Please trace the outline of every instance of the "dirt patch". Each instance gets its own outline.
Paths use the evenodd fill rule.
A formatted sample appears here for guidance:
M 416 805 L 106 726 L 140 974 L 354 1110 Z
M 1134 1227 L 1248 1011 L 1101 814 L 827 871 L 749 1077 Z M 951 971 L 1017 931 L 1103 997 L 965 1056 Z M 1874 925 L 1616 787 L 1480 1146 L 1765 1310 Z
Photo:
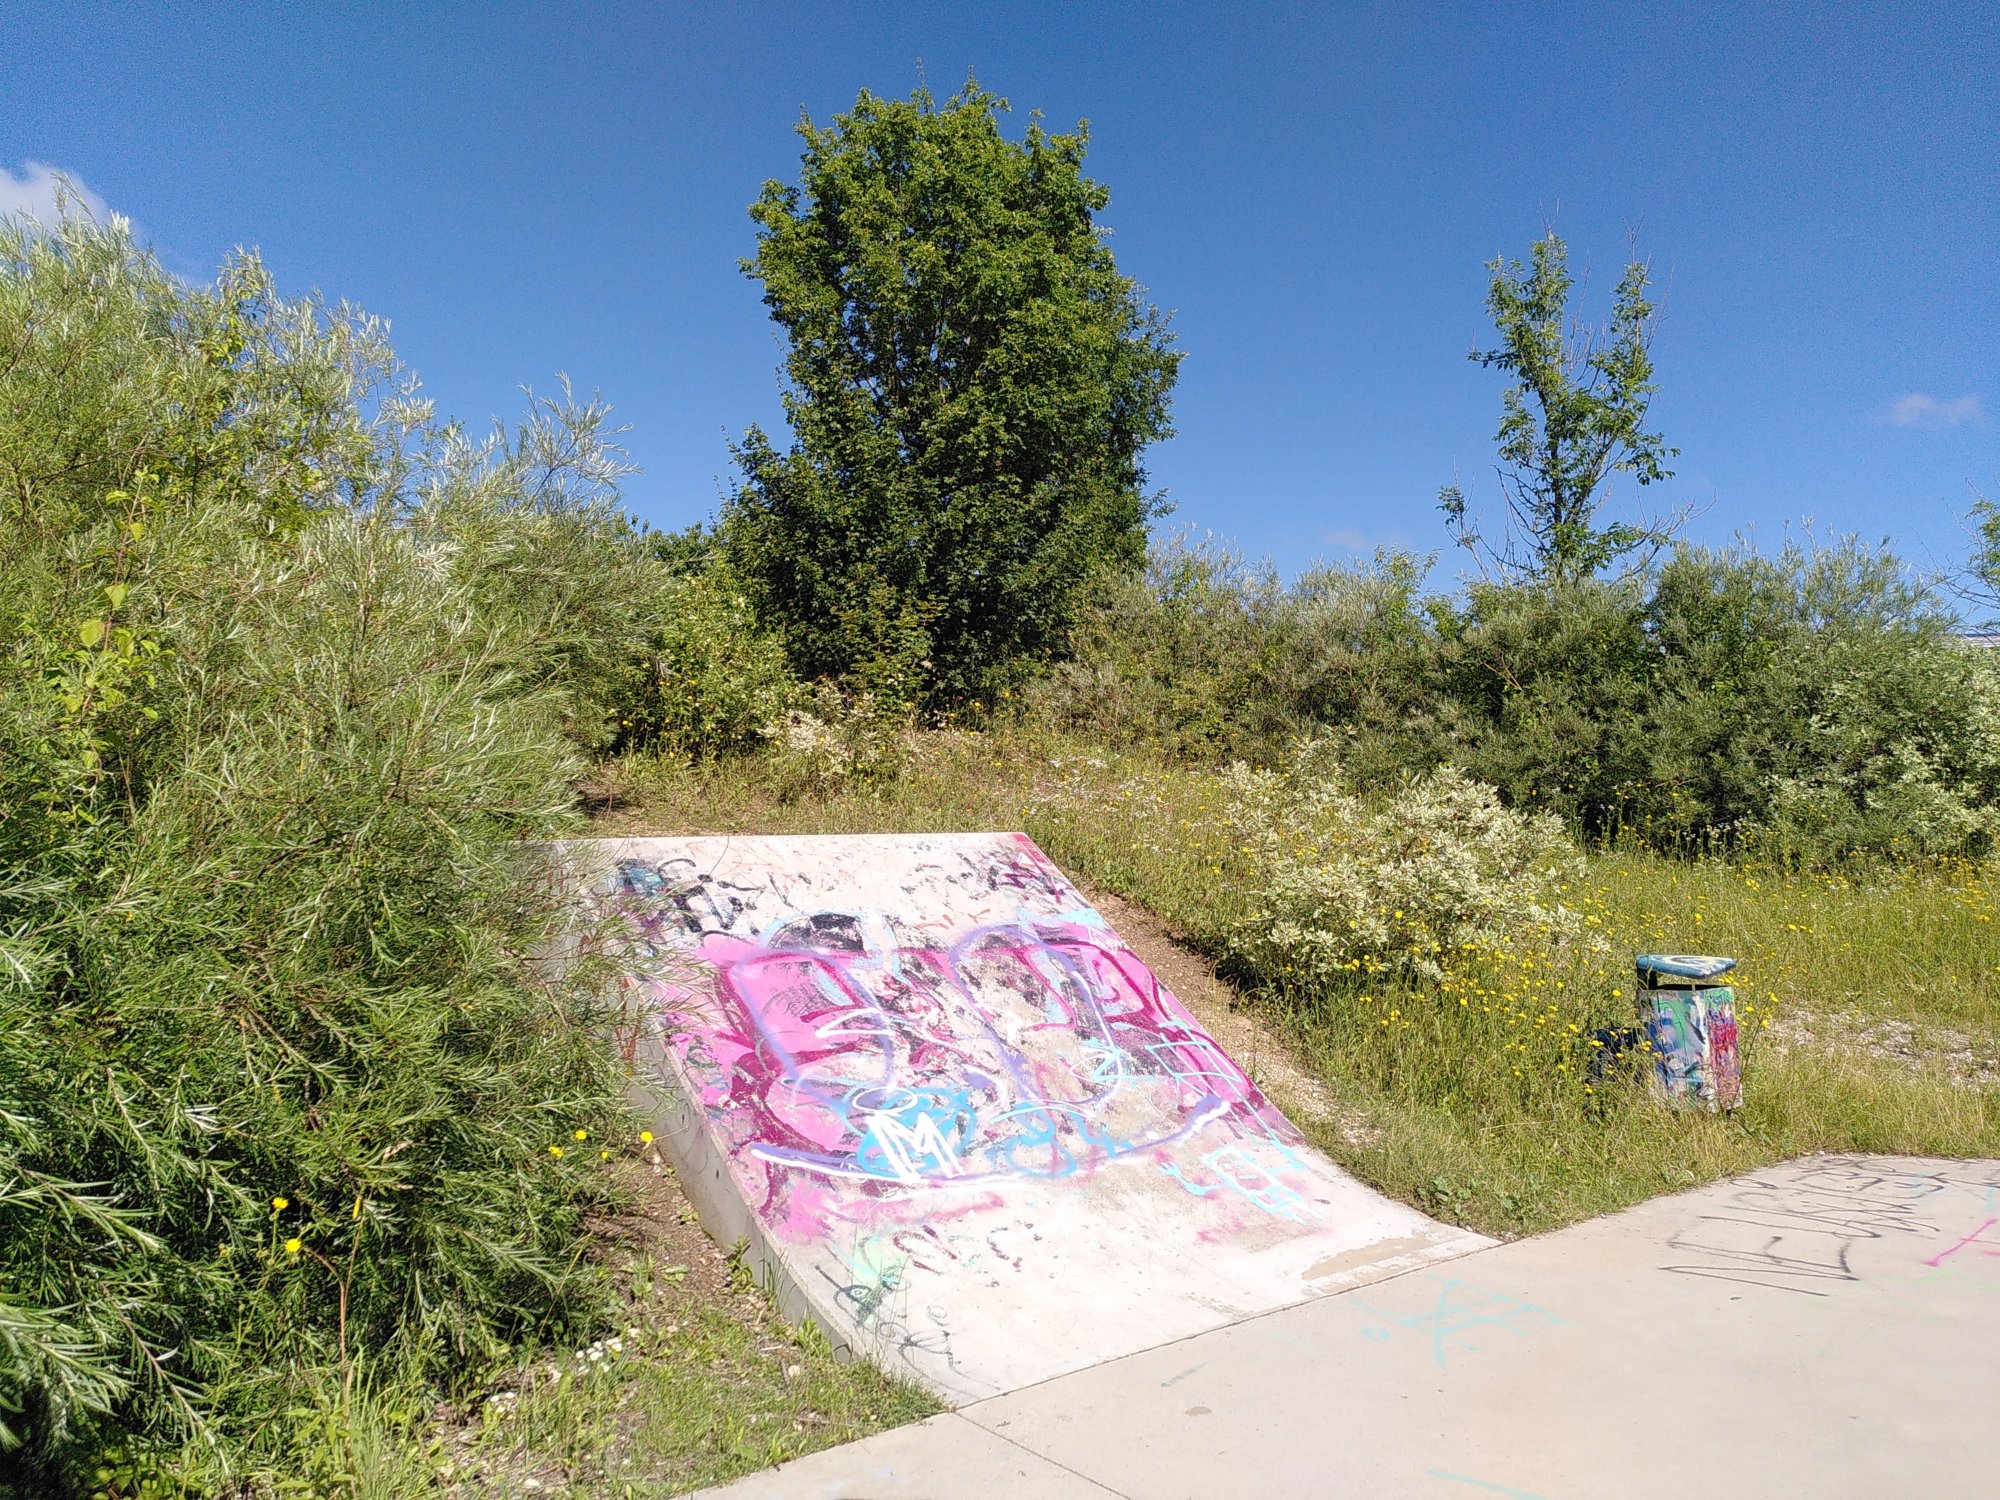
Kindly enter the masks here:
M 589 1226 L 597 1255 L 622 1269 L 621 1290 L 632 1294 L 630 1267 L 650 1262 L 685 1267 L 685 1275 L 673 1282 L 673 1293 L 661 1301 L 722 1308 L 741 1321 L 762 1322 L 772 1317 L 768 1301 L 749 1284 L 732 1255 L 710 1237 L 674 1174 L 655 1145 L 642 1156 L 617 1163 L 618 1185 L 631 1199 L 618 1215 L 591 1220 Z
M 2000 1084 L 2000 1053 L 1963 1033 L 1951 1029 L 1892 1019 L 1868 1017 L 1854 1012 L 1797 1012 L 1777 1018 L 1762 1041 L 1780 1055 L 1793 1048 L 1885 1061 L 1914 1071 L 1940 1067 L 1952 1083 L 1961 1087 L 1981 1087 Z

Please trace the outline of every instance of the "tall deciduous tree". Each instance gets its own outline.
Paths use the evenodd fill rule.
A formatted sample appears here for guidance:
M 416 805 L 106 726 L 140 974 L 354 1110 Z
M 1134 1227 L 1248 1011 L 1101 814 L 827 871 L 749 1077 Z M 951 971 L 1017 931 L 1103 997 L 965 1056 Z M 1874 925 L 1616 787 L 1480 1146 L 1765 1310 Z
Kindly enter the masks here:
M 1530 266 L 1500 257 L 1492 262 L 1487 304 L 1501 339 L 1498 348 L 1472 351 L 1471 360 L 1511 375 L 1496 439 L 1510 522 L 1507 540 L 1490 550 L 1508 571 L 1570 584 L 1665 541 L 1678 522 L 1598 522 L 1613 474 L 1629 473 L 1641 487 L 1673 477 L 1664 463 L 1678 453 L 1644 425 L 1655 386 L 1650 351 L 1658 311 L 1647 295 L 1650 268 L 1636 258 L 1626 266 L 1616 289 L 1609 324 L 1585 325 L 1570 320 L 1568 306 L 1572 283 L 1564 241 L 1551 230 L 1532 249 Z M 1465 499 L 1457 485 L 1440 491 L 1440 505 L 1468 547 L 1485 546 L 1468 519 Z
M 1978 604 L 2000 611 L 2000 504 L 1980 494 L 1976 497 L 1970 517 L 1973 544 L 1970 565 L 1962 592 Z M 1987 623 L 2000 629 L 2000 616 Z
M 864 93 L 826 128 L 804 119 L 801 184 L 768 183 L 750 211 L 759 227 L 757 256 L 743 263 L 789 341 L 784 402 L 794 441 L 782 454 L 753 426 L 735 452 L 744 479 L 722 516 L 723 543 L 769 618 L 782 621 L 796 668 L 810 677 L 838 677 L 936 708 L 977 697 L 1062 645 L 1084 583 L 1097 567 L 1138 565 L 1151 512 L 1140 454 L 1168 431 L 1168 398 L 1179 360 L 1162 317 L 1118 269 L 1097 220 L 1109 192 L 1082 172 L 1088 125 L 1054 136 L 1032 119 L 1022 141 L 1002 136 L 1003 101 L 971 82 L 940 106 L 925 89 L 902 101 Z

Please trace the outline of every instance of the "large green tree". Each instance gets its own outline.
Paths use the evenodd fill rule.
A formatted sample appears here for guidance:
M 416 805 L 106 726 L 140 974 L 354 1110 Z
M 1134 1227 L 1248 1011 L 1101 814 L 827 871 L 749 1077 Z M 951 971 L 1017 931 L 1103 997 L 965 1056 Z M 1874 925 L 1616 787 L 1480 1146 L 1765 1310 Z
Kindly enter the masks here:
M 1455 484 L 1440 492 L 1440 504 L 1467 547 L 1486 547 L 1510 574 L 1561 584 L 1575 583 L 1635 554 L 1646 554 L 1669 538 L 1679 521 L 1599 521 L 1613 475 L 1627 473 L 1642 487 L 1673 477 L 1665 462 L 1678 453 L 1645 425 L 1654 386 L 1651 350 L 1658 310 L 1648 297 L 1649 267 L 1637 258 L 1628 263 L 1615 290 L 1609 323 L 1592 327 L 1572 320 L 1568 306 L 1573 285 L 1564 241 L 1551 229 L 1533 246 L 1529 265 L 1499 257 L 1487 265 L 1491 277 L 1487 305 L 1501 340 L 1496 348 L 1471 352 L 1472 361 L 1510 375 L 1496 440 L 1509 517 L 1505 540 L 1490 545 L 1472 528 L 1463 492 Z
M 802 177 L 797 187 L 769 181 L 750 211 L 759 228 L 757 256 L 743 263 L 789 341 L 784 402 L 794 441 L 784 453 L 753 426 L 735 452 L 744 478 L 722 516 L 724 547 L 770 619 L 781 621 L 795 666 L 806 676 L 839 678 L 936 709 L 979 697 L 1062 646 L 1084 585 L 1097 568 L 1137 566 L 1155 503 L 1146 496 L 1142 450 L 1168 433 L 1168 398 L 1179 360 L 1162 317 L 1118 269 L 1097 220 L 1109 192 L 1082 172 L 1088 127 L 1051 135 L 1034 119 L 1020 141 L 1001 133 L 1006 103 L 971 81 L 940 106 L 923 88 L 901 101 L 866 93 L 826 128 L 802 119 Z

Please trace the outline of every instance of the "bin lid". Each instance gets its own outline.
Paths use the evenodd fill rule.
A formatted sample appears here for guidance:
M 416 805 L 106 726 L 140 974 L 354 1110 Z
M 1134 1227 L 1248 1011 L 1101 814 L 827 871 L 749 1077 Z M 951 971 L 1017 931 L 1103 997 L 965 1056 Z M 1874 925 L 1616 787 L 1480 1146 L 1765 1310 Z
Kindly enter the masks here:
M 1736 960 L 1728 957 L 1716 956 L 1673 954 L 1640 954 L 1635 961 L 1637 969 L 1643 974 L 1651 974 L 1695 981 L 1713 979 L 1732 970 L 1736 965 Z

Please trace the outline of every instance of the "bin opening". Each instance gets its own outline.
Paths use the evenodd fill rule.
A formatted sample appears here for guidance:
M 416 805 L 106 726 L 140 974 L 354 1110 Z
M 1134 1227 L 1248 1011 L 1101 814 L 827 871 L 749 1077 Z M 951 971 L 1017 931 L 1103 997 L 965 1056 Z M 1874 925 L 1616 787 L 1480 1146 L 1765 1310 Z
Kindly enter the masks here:
M 1736 967 L 1736 959 L 1721 956 L 1691 955 L 1641 954 L 1635 961 L 1641 984 L 1646 988 L 1701 988 L 1725 975 Z

